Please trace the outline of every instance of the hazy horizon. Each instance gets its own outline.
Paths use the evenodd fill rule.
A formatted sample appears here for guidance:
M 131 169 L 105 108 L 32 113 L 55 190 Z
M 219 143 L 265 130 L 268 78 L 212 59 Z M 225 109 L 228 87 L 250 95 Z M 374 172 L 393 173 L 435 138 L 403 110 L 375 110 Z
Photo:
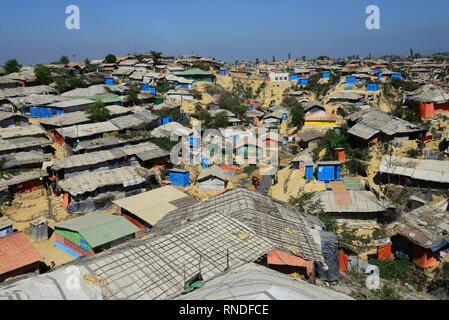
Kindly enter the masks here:
M 223 3 L 197 0 L 193 5 L 178 1 L 171 1 L 169 6 L 156 2 L 135 0 L 107 2 L 102 0 L 92 1 L 83 0 L 75 1 L 56 0 L 38 1 L 24 0 L 19 2 L 8 0 L 2 2 L 3 23 L 0 32 L 2 47 L 0 54 L 0 66 L 9 59 L 15 58 L 22 64 L 48 63 L 59 60 L 61 55 L 67 55 L 71 61 L 82 61 L 86 58 L 101 59 L 107 54 L 123 55 L 134 52 L 147 52 L 151 50 L 168 53 L 177 57 L 181 55 L 198 54 L 229 62 L 237 60 L 271 60 L 274 54 L 276 60 L 286 59 L 290 52 L 292 60 L 305 55 L 309 59 L 324 55 L 333 58 L 343 58 L 354 55 L 378 57 L 385 55 L 409 55 L 410 49 L 423 55 L 449 51 L 449 20 L 446 15 L 449 10 L 449 2 L 442 0 L 423 1 L 412 0 L 402 3 L 383 0 L 371 1 L 360 0 L 342 4 L 327 0 L 313 2 L 299 1 L 227 1 Z M 365 10 L 368 5 L 377 5 L 380 10 L 380 30 L 368 30 L 365 26 L 366 15 Z M 69 15 L 64 12 L 68 5 L 77 5 L 80 10 L 80 30 L 67 30 L 64 24 Z

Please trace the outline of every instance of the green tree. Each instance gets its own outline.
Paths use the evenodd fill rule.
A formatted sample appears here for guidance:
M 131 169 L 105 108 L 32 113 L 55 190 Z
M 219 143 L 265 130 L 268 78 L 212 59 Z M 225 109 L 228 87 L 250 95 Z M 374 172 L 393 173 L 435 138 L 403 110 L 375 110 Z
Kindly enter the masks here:
M 272 58 L 272 62 L 275 62 L 275 56 L 273 54 Z
M 282 101 L 280 105 L 286 108 L 292 108 L 297 102 L 297 100 L 293 97 L 289 96 L 285 96 Z
M 64 55 L 62 55 L 59 60 L 59 63 L 62 64 L 69 64 L 70 61 L 68 57 Z
M 214 119 L 212 122 L 212 127 L 215 128 L 223 128 L 228 127 L 229 124 L 228 115 L 227 113 L 223 111 L 216 114 Z
M 235 105 L 231 108 L 231 112 L 233 112 L 241 121 L 244 118 L 246 111 L 245 107 L 244 107 L 240 105 Z
M 128 93 L 126 97 L 128 102 L 132 103 L 134 105 L 138 105 L 140 102 L 139 98 L 138 100 L 138 95 L 140 91 L 140 88 L 136 85 L 131 85 L 128 90 Z
M 117 60 L 115 55 L 111 54 L 107 54 L 109 55 L 106 55 L 105 59 L 104 59 L 106 63 L 116 63 Z
M 34 73 L 36 77 L 38 83 L 42 85 L 47 85 L 53 82 L 52 73 L 51 75 L 51 70 L 47 67 L 43 65 L 39 65 L 34 68 Z
M 306 56 L 304 54 L 302 57 L 302 60 L 306 61 L 304 60 L 306 60 Z
M 106 121 L 111 118 L 110 111 L 106 108 L 104 103 L 100 101 L 98 101 L 88 108 L 87 113 L 90 120 L 94 122 L 102 122 Z
M 153 61 L 155 65 L 159 64 L 161 57 L 162 53 L 161 52 L 151 51 L 150 50 L 150 54 L 151 58 Z
M 218 101 L 218 104 L 223 107 L 230 109 L 235 106 L 240 105 L 240 101 L 238 97 L 235 95 L 227 91 L 225 91 L 223 90 Z M 235 90 L 238 90 L 237 86 L 236 85 Z
M 7 74 L 12 74 L 10 73 L 18 72 L 21 68 L 21 66 L 16 59 L 11 59 L 6 62 L 4 68 Z
M 256 64 L 259 64 L 259 60 L 260 59 L 256 58 Z
M 200 121 L 204 121 L 204 125 L 207 129 L 208 128 L 211 126 L 212 118 L 211 114 L 206 110 L 205 109 L 201 109 L 198 113 L 197 117 Z
M 325 226 L 327 231 L 333 232 L 337 230 L 337 224 L 335 218 L 325 213 L 324 209 L 324 205 L 320 199 L 316 200 L 313 199 L 315 194 L 314 192 L 302 192 L 299 197 L 294 198 L 290 196 L 289 203 L 297 208 L 299 212 L 308 214 L 316 216 L 322 221 Z
M 291 111 L 292 116 L 291 119 L 291 123 L 295 126 L 296 126 L 300 127 L 304 120 L 304 110 L 301 104 L 300 103 L 296 103 L 293 107 Z
M 289 51 L 288 56 L 288 60 L 292 59 L 291 58 L 291 53 Z
M 90 72 L 92 70 L 92 66 L 89 59 L 87 57 L 84 61 L 84 63 Z

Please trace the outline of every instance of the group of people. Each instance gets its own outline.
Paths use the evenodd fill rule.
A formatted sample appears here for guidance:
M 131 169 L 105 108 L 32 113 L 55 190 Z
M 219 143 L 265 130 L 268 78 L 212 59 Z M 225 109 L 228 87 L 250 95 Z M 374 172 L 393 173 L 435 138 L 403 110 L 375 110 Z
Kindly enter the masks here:
M 261 182 L 259 178 L 255 176 L 253 176 L 252 179 L 252 185 L 256 188 L 254 189 L 259 190 Z M 278 180 L 277 175 L 272 175 L 271 178 L 271 185 L 274 185 L 278 183 Z
M 252 178 L 252 184 L 255 188 L 257 191 L 260 187 L 260 179 L 258 177 L 254 176 Z

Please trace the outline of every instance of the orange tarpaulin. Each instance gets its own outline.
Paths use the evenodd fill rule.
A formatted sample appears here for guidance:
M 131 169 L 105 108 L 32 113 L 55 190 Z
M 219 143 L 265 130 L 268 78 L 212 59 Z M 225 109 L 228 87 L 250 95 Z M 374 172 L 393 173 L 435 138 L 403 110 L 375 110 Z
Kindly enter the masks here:
M 434 256 L 433 252 L 429 249 L 424 248 L 417 245 L 413 245 L 413 257 L 412 262 L 424 268 L 436 266 L 440 265 L 439 264 L 439 263 Z
M 344 271 L 348 269 L 348 255 L 345 254 L 343 250 L 339 250 L 338 254 L 339 266 L 339 270 L 340 272 Z
M 313 261 L 307 261 L 301 258 L 296 256 L 290 255 L 284 252 L 276 250 L 272 250 L 274 251 L 269 252 L 267 256 L 267 260 L 268 264 L 275 265 L 286 265 L 291 266 L 306 267 L 306 272 L 309 279 L 313 271 Z
M 69 201 L 69 193 L 65 193 L 64 196 L 62 204 L 63 207 L 67 210 L 68 205 Z
M 378 246 L 377 249 L 378 256 L 378 260 L 384 260 L 390 257 L 391 255 L 391 243 L 389 243 L 387 244 Z

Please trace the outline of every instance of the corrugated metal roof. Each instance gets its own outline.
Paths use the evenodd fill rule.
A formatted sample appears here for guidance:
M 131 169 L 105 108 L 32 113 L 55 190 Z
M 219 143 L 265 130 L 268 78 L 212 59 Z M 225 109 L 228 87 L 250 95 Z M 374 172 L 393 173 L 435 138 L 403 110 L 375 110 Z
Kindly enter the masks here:
M 3 274 L 31 264 L 38 261 L 42 259 L 42 257 L 39 253 L 26 238 L 22 232 L 17 232 L 0 238 L 0 274 Z
M 16 223 L 12 220 L 8 218 L 9 219 L 3 220 L 5 221 L 0 221 L 0 230 L 7 228 L 15 224 Z
M 380 130 L 372 128 L 362 123 L 358 123 L 350 128 L 348 131 L 349 134 L 359 137 L 365 140 L 371 139 L 372 138 L 377 134 L 381 131 Z
M 0 151 L 19 150 L 30 147 L 36 146 L 44 147 L 52 144 L 50 140 L 46 137 L 24 137 L 20 138 L 16 138 L 5 140 L 0 140 Z
M 137 185 L 145 182 L 145 175 L 149 176 L 145 169 L 133 167 L 122 167 L 114 169 L 90 172 L 73 176 L 58 182 L 58 186 L 65 192 L 67 192 L 74 196 L 88 192 L 91 192 L 101 187 L 113 185 L 121 185 L 124 187 Z
M 72 138 L 72 139 L 90 136 L 92 135 L 106 133 L 115 131 L 119 131 L 119 128 L 109 121 L 104 121 L 106 122 L 91 123 L 72 126 L 63 128 L 59 128 L 55 130 L 60 135 L 65 138 Z
M 39 179 L 41 176 L 44 177 L 48 175 L 48 173 L 40 170 L 38 169 L 34 169 L 36 170 L 23 171 L 16 175 L 7 174 L 4 178 L 0 179 L 0 189 L 11 186 L 19 184 L 24 182 L 29 181 L 36 179 Z
M 377 132 L 382 132 L 388 136 L 392 136 L 396 134 L 411 133 L 422 131 L 422 128 L 404 120 L 372 108 L 366 108 L 349 116 L 348 119 L 356 124 L 348 130 L 348 133 L 366 139 L 372 138 Z
M 39 125 L 27 125 L 25 126 L 18 126 L 5 128 L 1 128 L 0 131 L 0 138 L 4 139 L 8 139 L 21 137 L 32 136 L 45 135 L 45 130 Z
M 73 107 L 86 105 L 90 105 L 94 103 L 92 100 L 84 99 L 74 99 L 72 100 L 68 100 L 55 103 L 48 105 L 48 107 L 59 108 L 68 108 Z
M 51 159 L 50 155 L 40 152 L 31 152 L 21 152 L 5 155 L 1 157 L 7 160 L 6 161 L 3 166 L 3 169 L 7 169 L 12 168 L 19 167 L 23 165 L 34 164 L 39 164 Z
M 321 200 L 325 212 L 334 213 L 347 213 L 351 212 L 360 213 L 365 213 L 382 212 L 386 210 L 380 203 L 372 192 L 368 191 L 354 190 L 350 190 L 338 191 L 335 190 L 331 191 L 325 191 L 317 192 L 314 196 L 314 200 Z
M 203 168 L 200 173 L 196 180 L 199 182 L 209 179 L 211 177 L 215 177 L 221 179 L 219 180 L 227 181 L 228 177 L 226 173 L 226 170 L 216 165 L 207 168 Z
M 419 180 L 443 183 L 449 183 L 449 161 L 434 160 L 393 157 L 385 156 L 382 160 L 379 166 L 379 172 L 410 177 Z
M 113 201 L 115 204 L 120 207 L 142 219 L 152 225 L 154 225 L 166 214 L 184 205 L 182 204 L 192 204 L 192 197 L 181 191 L 171 186 L 166 186 L 146 192 L 137 195 Z M 176 205 L 172 203 L 175 200 L 179 200 Z
M 95 248 L 99 246 L 121 238 L 139 231 L 140 229 L 130 222 L 124 217 L 101 213 L 94 213 L 92 214 L 71 219 L 55 224 L 55 228 L 65 229 L 77 232 L 87 241 L 92 248 Z
M 407 238 L 412 242 L 417 244 L 422 247 L 430 249 L 435 252 L 449 243 L 449 216 L 448 212 L 440 208 L 435 208 L 428 206 L 422 206 L 418 208 L 402 215 L 405 220 L 405 223 L 394 228 L 398 233 Z

